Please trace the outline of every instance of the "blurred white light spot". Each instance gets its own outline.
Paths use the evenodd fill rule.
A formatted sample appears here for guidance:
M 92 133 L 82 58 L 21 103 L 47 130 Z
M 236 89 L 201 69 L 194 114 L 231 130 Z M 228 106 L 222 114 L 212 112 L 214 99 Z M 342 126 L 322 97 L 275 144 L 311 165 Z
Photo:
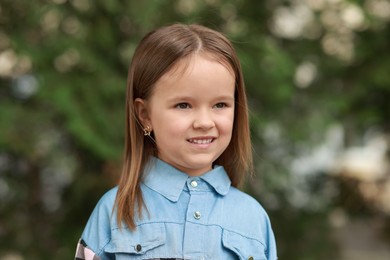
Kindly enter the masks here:
M 366 9 L 367 7 L 368 12 L 377 17 L 386 20 L 390 20 L 390 1 L 386 0 L 367 0 L 365 4 Z
M 295 175 L 299 175 L 303 176 L 312 174 L 318 172 L 327 172 L 333 170 L 333 166 L 335 162 L 339 152 L 342 148 L 342 144 L 344 135 L 344 129 L 339 125 L 332 125 L 327 129 L 325 137 L 323 142 L 317 146 L 309 150 L 311 151 L 306 151 L 299 156 L 296 157 L 291 163 L 291 170 Z
M 27 56 L 19 56 L 16 64 L 13 69 L 13 76 L 15 76 L 27 74 L 31 71 L 32 67 L 32 63 L 31 59 Z
M 307 5 L 312 9 L 318 11 L 322 10 L 323 8 L 324 10 L 326 0 L 306 0 Z
M 292 191 L 290 191 L 289 195 L 287 198 L 287 199 L 294 207 L 299 208 L 303 208 L 309 203 L 310 197 L 304 190 L 300 189 L 292 189 Z M 294 184 L 298 186 L 299 184 L 297 185 L 296 183 Z
M 6 76 L 4 77 L 10 76 L 12 75 L 12 71 L 17 62 L 17 57 L 13 50 L 9 49 L 6 50 L 0 53 L 0 76 Z
M 8 252 L 2 255 L 1 256 L 1 260 L 25 260 L 25 259 L 20 253 L 16 252 Z
M 385 136 L 378 135 L 373 137 L 363 146 L 352 147 L 346 150 L 344 154 L 340 157 L 337 166 L 338 172 L 344 176 L 347 176 L 365 182 L 379 180 L 384 177 L 388 169 L 388 166 L 385 158 L 388 147 Z
M 346 225 L 347 221 L 348 221 L 348 217 L 346 213 L 343 209 L 339 208 L 335 208 L 337 209 L 332 210 L 329 215 L 329 221 L 332 226 L 336 228 L 340 228 Z
M 71 3 L 74 7 L 80 11 L 88 11 L 90 9 L 91 5 L 89 0 L 72 0 Z
M 331 30 L 335 30 L 342 24 L 341 19 L 341 18 L 338 13 L 334 10 L 329 9 L 322 12 L 320 18 L 322 22 L 322 23 L 326 28 Z
M 236 35 L 234 36 L 245 35 L 248 31 L 248 25 L 246 22 L 238 20 L 233 19 L 228 21 L 227 21 L 224 28 L 226 33 L 227 32 L 230 35 Z
M 80 56 L 78 51 L 74 49 L 69 49 L 64 53 L 56 58 L 54 62 L 54 65 L 55 67 L 58 71 L 63 73 L 68 71 L 78 63 L 80 59 Z
M 76 34 L 81 31 L 80 30 L 81 26 L 79 20 L 75 17 L 67 17 L 64 21 L 62 27 L 65 32 L 71 35 L 75 35 Z
M 42 16 L 41 21 L 40 23 L 43 30 L 44 31 L 49 32 L 56 31 L 58 28 L 62 17 L 58 10 L 52 9 Z
M 347 6 L 346 4 L 341 12 L 341 17 L 344 22 L 346 26 L 352 29 L 363 29 L 365 20 L 364 15 L 362 9 L 356 5 L 352 4 L 347 4 Z
M 199 5 L 199 1 L 193 0 L 179 0 L 176 5 L 175 8 L 179 13 L 186 15 L 188 15 L 192 13 L 196 10 Z
M 41 171 L 40 176 L 40 180 L 42 184 L 41 198 L 46 210 L 49 212 L 53 212 L 60 208 L 62 201 L 61 196 L 64 188 L 72 182 L 75 169 L 76 165 L 74 158 L 67 155 L 60 155 L 55 158 L 53 162 Z
M 305 88 L 309 86 L 317 76 L 317 68 L 313 63 L 305 61 L 296 68 L 294 80 L 296 85 L 301 88 Z
M 271 144 L 279 142 L 282 132 L 281 134 L 281 129 L 279 125 L 276 123 L 272 122 L 268 124 L 265 126 L 263 134 L 264 139 L 266 142 Z
M 344 34 L 339 34 L 327 33 L 323 38 L 321 42 L 322 46 L 323 49 L 325 53 L 331 56 L 334 56 L 345 62 L 349 62 L 353 59 L 354 55 L 354 50 L 353 35 L 348 33 Z
M 34 76 L 30 75 L 22 75 L 24 76 L 17 77 L 14 81 L 12 85 L 12 92 L 16 98 L 22 99 L 26 99 L 29 98 L 37 92 L 38 88 L 38 82 L 36 78 Z
M 271 29 L 275 35 L 286 38 L 293 39 L 300 37 L 303 33 L 305 28 L 309 23 L 313 21 L 314 17 L 312 10 L 305 5 L 297 4 L 290 7 L 278 7 L 275 11 L 271 23 Z
M 221 17 L 225 19 L 226 20 L 230 20 L 236 18 L 237 14 L 237 12 L 236 7 L 232 4 L 224 4 L 220 9 L 220 11 Z

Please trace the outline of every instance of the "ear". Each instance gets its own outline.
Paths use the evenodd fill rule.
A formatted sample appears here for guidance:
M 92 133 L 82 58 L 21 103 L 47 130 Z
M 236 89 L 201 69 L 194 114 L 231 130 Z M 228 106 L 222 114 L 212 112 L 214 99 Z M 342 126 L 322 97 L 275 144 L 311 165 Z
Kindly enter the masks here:
M 144 128 L 147 126 L 151 127 L 151 123 L 148 110 L 147 103 L 144 99 L 138 98 L 136 98 L 134 102 L 134 106 L 136 114 L 137 117 L 142 125 L 143 129 Z

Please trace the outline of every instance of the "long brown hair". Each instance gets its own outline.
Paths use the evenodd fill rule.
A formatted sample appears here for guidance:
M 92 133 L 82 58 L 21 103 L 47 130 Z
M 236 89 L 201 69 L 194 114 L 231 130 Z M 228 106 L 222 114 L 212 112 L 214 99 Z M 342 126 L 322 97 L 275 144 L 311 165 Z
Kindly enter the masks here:
M 120 228 L 123 221 L 130 229 L 135 229 L 135 215 L 141 217 L 141 212 L 144 205 L 140 185 L 145 166 L 151 156 L 156 155 L 156 147 L 151 138 L 144 138 L 143 129 L 136 114 L 134 103 L 136 98 L 147 99 L 151 96 L 154 85 L 162 76 L 175 66 L 177 62 L 195 53 L 201 52 L 209 54 L 218 61 L 230 67 L 235 75 L 235 107 L 232 137 L 231 141 L 226 149 L 214 163 L 223 166 L 228 174 L 233 186 L 238 186 L 242 181 L 246 173 L 252 171 L 252 150 L 251 146 L 247 103 L 243 78 L 240 64 L 236 53 L 231 43 L 225 36 L 218 32 L 203 26 L 195 24 L 191 25 L 176 24 L 160 28 L 149 33 L 143 38 L 136 49 L 129 69 L 128 76 L 126 102 L 126 125 L 125 140 L 124 163 L 116 197 L 117 218 Z

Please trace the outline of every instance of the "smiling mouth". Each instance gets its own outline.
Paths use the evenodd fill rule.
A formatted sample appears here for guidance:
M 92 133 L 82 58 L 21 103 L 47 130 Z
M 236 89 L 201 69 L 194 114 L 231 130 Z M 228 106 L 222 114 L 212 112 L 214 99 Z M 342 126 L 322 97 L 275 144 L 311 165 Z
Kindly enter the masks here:
M 208 138 L 206 139 L 188 139 L 188 142 L 195 144 L 209 144 L 213 142 L 214 138 Z

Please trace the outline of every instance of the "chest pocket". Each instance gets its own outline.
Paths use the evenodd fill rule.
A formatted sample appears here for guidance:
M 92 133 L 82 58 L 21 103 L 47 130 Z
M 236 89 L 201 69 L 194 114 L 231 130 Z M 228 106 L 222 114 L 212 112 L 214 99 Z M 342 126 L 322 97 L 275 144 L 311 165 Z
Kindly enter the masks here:
M 145 259 L 154 258 L 155 255 L 158 254 L 158 248 L 166 243 L 166 237 L 165 228 L 163 224 L 157 223 L 151 224 L 139 225 L 135 231 L 133 231 L 126 229 L 119 230 L 119 229 L 112 231 L 112 239 L 109 244 L 105 247 L 104 251 L 111 254 L 115 255 L 115 260 L 128 259 Z
M 251 239 L 234 232 L 223 230 L 222 239 L 222 243 L 225 248 L 233 252 L 237 259 L 242 260 L 267 260 L 267 257 L 265 255 L 265 246 L 260 242 L 254 239 Z

